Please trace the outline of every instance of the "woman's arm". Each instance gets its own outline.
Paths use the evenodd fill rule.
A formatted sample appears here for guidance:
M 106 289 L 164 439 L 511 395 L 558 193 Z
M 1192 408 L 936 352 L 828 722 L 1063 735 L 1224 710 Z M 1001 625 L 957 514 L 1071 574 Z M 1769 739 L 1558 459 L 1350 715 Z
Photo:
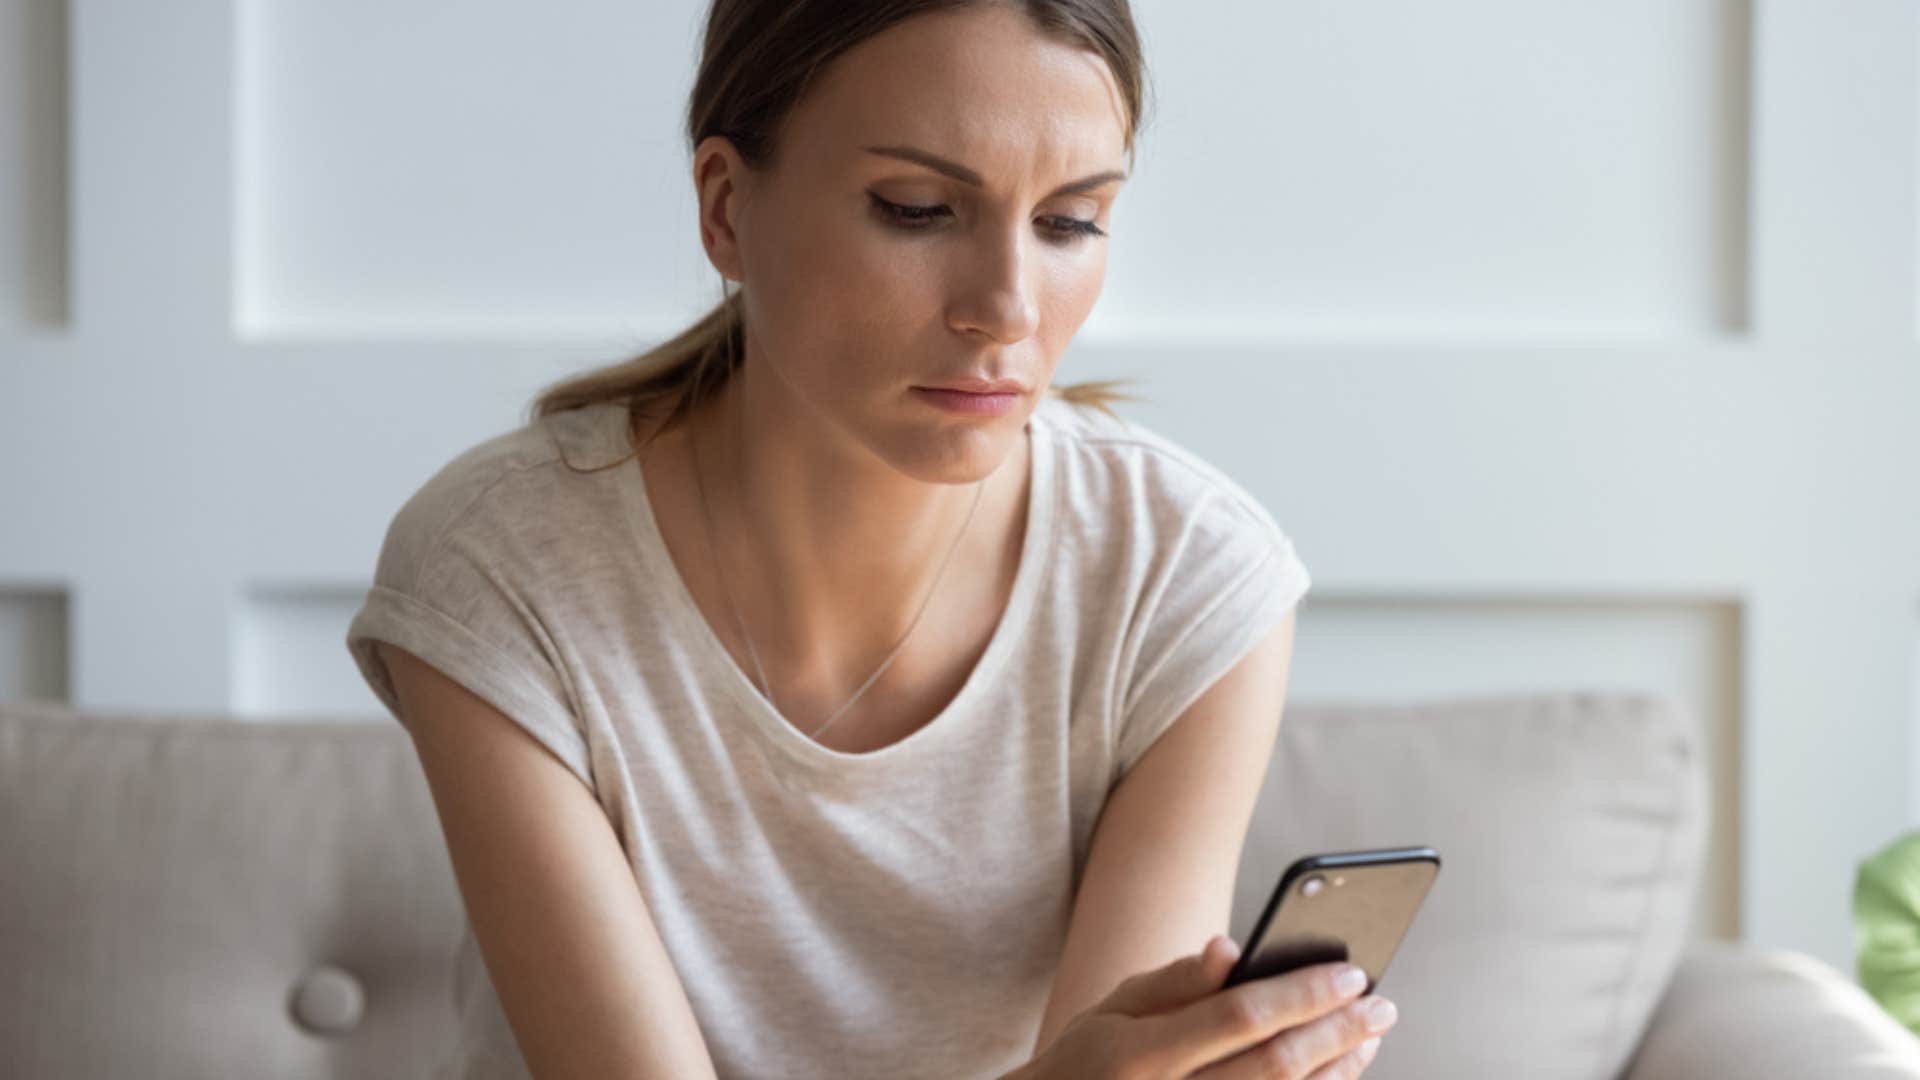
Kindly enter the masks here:
M 1297 612 L 1291 611 L 1244 658 L 1217 680 L 1154 742 L 1112 792 L 1099 818 L 1034 1052 L 1043 1051 L 1078 1014 L 1096 1005 L 1125 978 L 1199 951 L 1213 934 L 1228 934 L 1239 859 L 1278 736 L 1290 675 Z
M 595 798 L 565 765 L 497 709 L 412 654 L 382 641 L 377 649 L 389 669 L 435 803 L 474 936 L 515 1038 L 532 1074 L 545 1080 L 617 1076 L 648 1080 L 715 1077 L 713 1064 L 680 979 L 667 954 L 610 822 Z

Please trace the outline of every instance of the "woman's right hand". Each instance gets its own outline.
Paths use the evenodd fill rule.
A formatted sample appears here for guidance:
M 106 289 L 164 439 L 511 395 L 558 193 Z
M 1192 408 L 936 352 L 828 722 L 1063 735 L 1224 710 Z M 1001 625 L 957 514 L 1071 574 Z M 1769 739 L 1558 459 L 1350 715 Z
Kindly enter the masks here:
M 1239 952 L 1230 938 L 1214 937 L 1202 951 L 1126 979 L 1099 1004 L 1072 1019 L 1048 1047 L 1009 1080 L 1047 1080 L 1094 1077 L 1118 1080 L 1344 1080 L 1362 1075 L 1377 1050 L 1380 1038 L 1367 1024 L 1367 1006 L 1387 1000 L 1376 995 L 1356 1001 L 1357 990 L 1341 993 L 1333 982 L 1346 963 L 1318 964 L 1221 988 Z

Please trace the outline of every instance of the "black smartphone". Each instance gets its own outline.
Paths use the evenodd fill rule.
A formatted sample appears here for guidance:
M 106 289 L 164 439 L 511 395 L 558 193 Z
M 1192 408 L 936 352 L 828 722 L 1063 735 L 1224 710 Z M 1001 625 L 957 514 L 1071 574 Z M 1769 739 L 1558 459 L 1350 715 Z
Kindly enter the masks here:
M 1315 854 L 1299 858 L 1284 871 L 1225 982 L 1226 987 L 1316 964 L 1345 961 L 1362 968 L 1368 975 L 1367 993 L 1373 993 L 1440 870 L 1440 855 L 1429 846 Z

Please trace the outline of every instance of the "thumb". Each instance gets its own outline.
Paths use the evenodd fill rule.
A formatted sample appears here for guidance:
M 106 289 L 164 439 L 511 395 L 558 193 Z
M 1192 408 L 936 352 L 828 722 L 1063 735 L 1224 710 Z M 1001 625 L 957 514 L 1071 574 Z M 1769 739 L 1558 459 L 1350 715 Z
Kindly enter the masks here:
M 1145 1016 L 1178 1008 L 1219 989 L 1239 955 L 1239 947 L 1230 937 L 1215 934 L 1199 952 L 1182 957 L 1164 966 L 1134 975 L 1122 981 L 1103 1003 L 1102 1011 L 1115 1012 L 1130 1016 Z

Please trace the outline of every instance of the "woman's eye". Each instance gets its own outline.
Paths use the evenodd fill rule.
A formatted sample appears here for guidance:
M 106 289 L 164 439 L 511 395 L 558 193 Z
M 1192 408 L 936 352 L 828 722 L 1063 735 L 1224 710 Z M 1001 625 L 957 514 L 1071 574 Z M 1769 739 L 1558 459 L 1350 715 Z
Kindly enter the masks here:
M 885 215 L 909 228 L 922 228 L 935 217 L 941 214 L 951 214 L 945 205 L 920 206 L 897 204 L 869 193 L 873 202 Z
M 1055 216 L 1047 219 L 1051 224 L 1051 228 L 1058 233 L 1070 239 L 1078 239 L 1091 236 L 1103 236 L 1107 234 L 1092 221 L 1062 216 Z
M 871 201 L 886 217 L 901 227 L 911 231 L 927 228 L 933 220 L 941 216 L 951 216 L 951 210 L 944 205 L 922 206 L 898 204 L 869 193 Z M 1064 216 L 1054 215 L 1041 218 L 1045 228 L 1062 243 L 1073 243 L 1090 236 L 1104 236 L 1105 232 L 1096 226 L 1093 221 Z

